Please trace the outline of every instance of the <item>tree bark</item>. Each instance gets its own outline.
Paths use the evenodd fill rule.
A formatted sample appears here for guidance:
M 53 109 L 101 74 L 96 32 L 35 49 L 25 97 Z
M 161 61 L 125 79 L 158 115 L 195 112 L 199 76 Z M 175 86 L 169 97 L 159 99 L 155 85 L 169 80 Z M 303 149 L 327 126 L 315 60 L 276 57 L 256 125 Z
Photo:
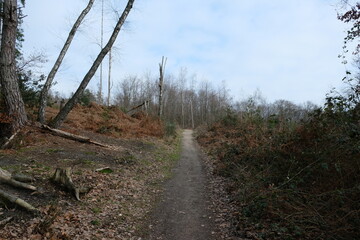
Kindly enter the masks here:
M 87 14 L 91 9 L 95 0 L 89 0 L 88 4 L 84 10 L 83 10 L 78 18 L 74 24 L 62 49 L 55 63 L 48 76 L 40 95 L 40 104 L 38 116 L 38 120 L 43 124 L 45 123 L 45 109 L 46 111 L 48 93 L 54 78 L 59 68 L 74 37 L 80 25 Z
M 161 64 L 159 64 L 160 77 L 159 78 L 159 107 L 158 116 L 161 118 L 163 114 L 163 99 L 162 101 L 163 95 L 163 88 L 164 74 L 166 62 L 167 59 L 163 57 L 162 56 L 162 60 Z
M 1 121 L 5 119 L 0 119 L 0 137 L 8 137 L 12 135 L 21 128 L 27 124 L 27 117 L 25 107 L 20 92 L 17 79 L 15 55 L 15 47 L 18 19 L 18 15 L 17 0 L 4 0 L 2 37 L 1 41 L 0 64 L 0 79 L 3 101 L 4 99 L 5 110 L 5 114 L 8 119 L 5 121 Z
M 0 45 L 1 43 L 2 29 L 3 22 L 2 18 L 3 19 L 2 15 L 3 13 L 3 0 L 0 0 L 0 15 L 1 13 L 0 20 Z
M 129 0 L 122 14 L 117 23 L 109 40 L 106 45 L 101 51 L 97 57 L 93 64 L 87 73 L 84 77 L 77 90 L 70 100 L 66 104 L 60 111 L 50 124 L 51 127 L 58 128 L 63 122 L 69 113 L 77 102 L 79 98 L 84 91 L 90 81 L 104 58 L 110 50 L 114 43 L 131 9 L 135 0 Z
M 90 188 L 83 187 L 83 188 L 76 187 L 72 180 L 71 175 L 71 168 L 64 168 L 66 169 L 57 168 L 54 174 L 51 179 L 52 181 L 68 191 L 73 193 L 75 197 L 79 202 L 80 200 L 80 194 L 82 193 L 86 193 L 90 191 Z
M 110 48 L 109 55 L 109 62 L 108 77 L 108 93 L 107 102 L 107 106 L 110 106 L 111 90 L 111 74 L 112 58 L 112 52 Z

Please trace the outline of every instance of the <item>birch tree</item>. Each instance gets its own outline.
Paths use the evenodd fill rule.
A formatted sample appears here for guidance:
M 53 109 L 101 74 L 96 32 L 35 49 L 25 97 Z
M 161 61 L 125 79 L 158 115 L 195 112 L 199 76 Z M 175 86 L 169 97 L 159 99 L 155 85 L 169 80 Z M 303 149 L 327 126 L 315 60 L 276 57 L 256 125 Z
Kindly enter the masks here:
M 78 29 L 85 17 L 91 9 L 95 0 L 89 0 L 89 1 L 85 9 L 83 10 L 74 24 L 62 49 L 55 63 L 48 76 L 40 95 L 40 104 L 38 116 L 38 120 L 42 123 L 46 122 L 45 121 L 45 111 L 47 104 L 47 99 L 50 87 L 51 87 L 54 78 L 65 56 Z
M 51 127 L 57 128 L 61 125 L 69 113 L 77 102 L 79 98 L 82 94 L 90 81 L 94 75 L 104 58 L 108 53 L 112 47 L 123 25 L 133 6 L 134 0 L 129 0 L 122 14 L 119 18 L 110 38 L 104 48 L 103 47 L 96 59 L 85 76 L 84 77 L 77 90 L 74 94 L 60 111 L 50 124 Z

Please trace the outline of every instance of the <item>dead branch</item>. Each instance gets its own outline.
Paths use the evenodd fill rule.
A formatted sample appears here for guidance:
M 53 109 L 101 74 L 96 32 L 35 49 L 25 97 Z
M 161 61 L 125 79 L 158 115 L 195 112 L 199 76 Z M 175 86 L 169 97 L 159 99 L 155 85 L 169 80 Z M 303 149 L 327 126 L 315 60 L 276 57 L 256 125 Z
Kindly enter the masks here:
M 100 172 L 106 170 L 104 171 L 108 170 L 111 171 L 113 170 L 109 167 L 102 167 L 104 168 L 99 168 L 94 171 L 96 172 Z
M 46 125 L 42 125 L 42 128 L 47 130 L 56 135 L 62 137 L 77 141 L 85 143 L 93 144 L 99 146 L 107 148 L 109 148 L 112 146 L 107 145 L 94 141 L 89 138 L 82 136 L 73 134 L 57 129 L 52 128 Z
M 142 103 L 132 108 L 125 113 L 128 114 L 133 111 L 149 103 L 150 101 L 151 100 L 147 100 Z
M 0 191 L 0 197 L 14 204 L 21 206 L 23 208 L 24 208 L 29 211 L 34 212 L 38 211 L 37 209 L 30 204 L 20 198 L 17 197 L 13 195 L 7 193 L 1 190 Z
M 3 144 L 0 149 L 4 149 L 7 148 L 7 147 L 19 132 L 19 130 L 17 131 Z
M 11 177 L 15 180 L 17 181 L 24 182 L 32 182 L 36 180 L 32 177 L 27 175 L 25 175 L 21 173 L 12 173 Z
M 37 189 L 36 187 L 29 184 L 18 181 L 13 178 L 12 174 L 5 170 L 1 168 L 0 169 L 0 182 L 2 182 L 11 185 L 15 187 L 22 188 L 34 191 L 38 190 Z

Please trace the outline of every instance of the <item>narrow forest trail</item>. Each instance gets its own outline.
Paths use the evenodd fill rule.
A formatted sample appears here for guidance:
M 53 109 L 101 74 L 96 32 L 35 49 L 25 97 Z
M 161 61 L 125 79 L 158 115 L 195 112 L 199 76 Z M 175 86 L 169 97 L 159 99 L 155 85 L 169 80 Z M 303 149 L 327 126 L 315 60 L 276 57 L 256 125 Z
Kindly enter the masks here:
M 206 174 L 200 158 L 200 155 L 192 136 L 193 130 L 185 130 L 183 134 L 182 146 L 182 150 L 180 159 L 173 171 L 173 178 L 168 181 L 165 185 L 163 198 L 159 203 L 155 210 L 153 218 L 151 222 L 151 231 L 150 235 L 147 239 L 182 240 L 205 240 L 212 239 L 213 219 L 212 212 L 210 208 L 209 198 L 206 192 Z

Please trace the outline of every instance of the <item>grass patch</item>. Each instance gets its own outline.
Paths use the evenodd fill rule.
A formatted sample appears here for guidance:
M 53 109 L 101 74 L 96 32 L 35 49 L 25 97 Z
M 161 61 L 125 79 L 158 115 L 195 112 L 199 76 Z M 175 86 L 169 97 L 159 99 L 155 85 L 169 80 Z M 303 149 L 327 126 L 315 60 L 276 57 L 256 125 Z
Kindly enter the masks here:
M 49 153 L 56 153 L 64 151 L 61 149 L 56 149 L 50 148 L 51 149 L 47 149 L 46 152 Z
M 101 173 L 108 174 L 113 173 L 113 170 L 109 168 L 106 168 L 99 171 Z
M 95 207 L 96 208 L 92 208 L 91 210 L 94 214 L 98 214 L 102 212 L 101 208 Z
M 98 226 L 101 225 L 101 221 L 97 219 L 93 220 L 90 222 L 92 225 Z
M 94 165 L 95 164 L 92 160 L 86 159 L 81 159 L 79 160 L 81 164 L 88 165 Z

